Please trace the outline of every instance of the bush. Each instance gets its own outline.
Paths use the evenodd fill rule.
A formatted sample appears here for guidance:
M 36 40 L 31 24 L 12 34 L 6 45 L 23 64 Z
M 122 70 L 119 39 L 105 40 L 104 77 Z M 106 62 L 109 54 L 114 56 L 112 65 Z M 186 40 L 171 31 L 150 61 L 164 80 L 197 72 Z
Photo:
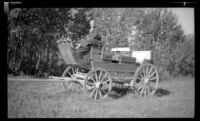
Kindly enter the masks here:
M 169 46 L 161 47 L 159 51 L 155 51 L 153 57 L 154 64 L 159 66 L 160 67 L 159 71 L 161 74 L 166 71 L 168 71 L 170 75 L 175 76 L 173 77 L 180 76 L 187 76 L 192 75 L 190 76 L 195 76 L 195 68 L 194 70 L 195 64 L 194 47 L 194 41 L 193 37 L 188 37 L 182 42 L 177 42 L 174 47 L 173 49 L 171 45 Z
M 186 40 L 186 41 L 182 43 L 178 42 L 176 47 L 172 54 L 172 60 L 171 64 L 172 63 L 174 67 L 174 70 L 170 70 L 170 74 L 174 75 L 175 76 L 181 75 L 184 76 L 190 75 L 193 76 L 195 75 L 195 69 L 194 71 L 195 65 L 194 46 L 194 39 L 192 40 L 193 39 L 190 39 Z

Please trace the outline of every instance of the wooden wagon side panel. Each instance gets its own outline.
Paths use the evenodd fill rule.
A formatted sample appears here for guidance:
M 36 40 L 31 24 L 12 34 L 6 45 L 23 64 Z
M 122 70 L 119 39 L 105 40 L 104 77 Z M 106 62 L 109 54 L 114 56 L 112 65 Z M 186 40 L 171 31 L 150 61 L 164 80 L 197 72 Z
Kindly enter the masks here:
M 132 80 L 136 70 L 140 65 L 141 64 L 134 63 L 136 64 L 128 64 L 120 63 L 104 62 L 93 62 L 94 68 L 97 68 L 98 67 L 106 69 L 109 73 L 111 77 L 113 82 L 118 83 L 128 83 Z
M 136 70 L 140 65 L 136 63 L 134 64 L 126 64 L 120 63 L 122 64 L 117 63 L 105 62 L 93 62 L 94 67 L 97 68 L 95 67 L 100 67 L 104 68 L 108 71 L 119 72 L 135 72 Z

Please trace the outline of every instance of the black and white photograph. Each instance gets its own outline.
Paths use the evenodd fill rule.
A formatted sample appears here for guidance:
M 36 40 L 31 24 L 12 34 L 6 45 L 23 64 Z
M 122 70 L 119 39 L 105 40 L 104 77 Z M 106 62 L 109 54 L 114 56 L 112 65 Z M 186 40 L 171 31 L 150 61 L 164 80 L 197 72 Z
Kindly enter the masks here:
M 15 118 L 195 118 L 195 112 L 195 21 L 195 8 L 191 6 L 187 7 L 187 2 L 182 2 L 180 7 L 125 7 L 76 7 L 71 6 L 41 7 L 20 6 L 24 2 L 4 2 L 4 13 L 6 13 L 7 43 L 7 117 L 12 119 Z

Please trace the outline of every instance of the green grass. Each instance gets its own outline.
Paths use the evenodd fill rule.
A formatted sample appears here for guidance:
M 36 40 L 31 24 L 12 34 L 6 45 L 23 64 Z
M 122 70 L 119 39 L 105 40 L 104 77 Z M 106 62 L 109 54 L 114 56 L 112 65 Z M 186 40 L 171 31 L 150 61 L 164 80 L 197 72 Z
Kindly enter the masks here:
M 64 88 L 62 87 L 62 83 L 34 83 L 26 82 L 28 83 L 20 82 L 8 82 L 8 117 L 11 118 L 107 118 L 111 117 L 118 118 L 149 118 L 153 117 L 157 118 L 170 117 L 194 117 L 194 78 L 190 78 L 182 77 L 184 78 L 169 79 L 163 81 L 159 83 L 159 89 L 171 92 L 169 95 L 161 94 L 161 96 L 154 96 L 140 97 L 136 94 L 129 93 L 118 98 L 111 96 L 99 102 L 96 102 L 85 97 L 83 93 L 64 91 Z

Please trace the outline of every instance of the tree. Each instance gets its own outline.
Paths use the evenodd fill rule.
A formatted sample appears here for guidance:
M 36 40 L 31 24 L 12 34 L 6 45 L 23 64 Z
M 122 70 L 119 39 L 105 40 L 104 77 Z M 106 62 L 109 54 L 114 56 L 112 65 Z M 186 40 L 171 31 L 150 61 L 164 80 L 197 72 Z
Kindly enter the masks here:
M 167 9 L 156 8 L 154 9 L 143 9 L 144 11 L 141 19 L 139 24 L 136 25 L 137 27 L 136 41 L 138 50 L 151 50 L 153 54 L 152 57 L 154 64 L 158 65 L 163 71 L 166 70 L 172 72 L 172 69 L 174 73 L 174 60 L 171 55 L 174 51 L 175 47 L 176 49 L 177 42 L 183 42 L 185 37 L 182 30 L 181 25 L 178 24 L 177 18 L 172 12 L 167 10 Z
M 128 36 L 131 34 L 132 30 L 131 26 L 132 27 L 139 19 L 139 17 L 140 17 L 138 13 L 142 11 L 140 9 L 130 8 L 93 8 L 90 12 L 91 16 L 93 16 L 97 23 L 97 25 L 100 29 L 101 27 L 101 34 L 102 38 L 105 43 L 106 52 L 109 52 L 111 48 L 116 47 L 120 47 L 129 46 Z
M 110 49 L 114 47 L 120 47 L 129 46 L 137 50 L 152 50 L 152 57 L 154 64 L 159 66 L 162 70 L 166 70 L 175 75 L 175 72 L 185 74 L 190 72 L 194 73 L 194 56 L 190 53 L 194 52 L 194 48 L 192 48 L 192 44 L 187 40 L 193 40 L 194 38 L 190 36 L 185 36 L 181 27 L 177 22 L 177 18 L 170 10 L 159 8 L 28 8 L 13 8 L 8 15 L 8 21 L 9 25 L 8 28 L 9 32 L 8 45 L 8 67 L 10 70 L 21 71 L 32 75 L 40 72 L 52 73 L 57 71 L 56 63 L 60 63 L 60 60 L 56 43 L 57 39 L 65 39 L 69 37 L 75 43 L 83 39 L 87 35 L 90 28 L 89 23 L 89 19 L 95 19 L 100 30 L 100 33 L 105 44 L 105 53 L 110 52 Z M 181 59 L 176 57 L 176 53 L 184 55 Z M 189 51 L 184 50 L 188 47 Z M 186 68 L 188 69 L 181 69 Z
M 75 41 L 88 32 L 86 28 L 89 28 L 86 23 L 87 23 L 85 12 L 89 9 L 83 8 L 42 8 L 15 8 L 10 11 L 8 17 L 8 21 L 9 25 L 8 28 L 9 32 L 8 45 L 8 69 L 16 71 L 24 71 L 30 74 L 34 74 L 39 71 L 48 72 L 54 62 L 53 58 L 59 60 L 53 56 L 57 57 L 58 50 L 56 44 L 56 40 L 63 36 L 73 38 L 71 39 Z
M 187 35 L 184 42 L 179 42 L 175 44 L 177 44 L 176 47 L 173 52 L 171 56 L 172 56 L 171 58 L 175 60 L 173 61 L 172 61 L 174 65 L 174 70 L 171 70 L 171 71 L 174 76 L 181 75 L 188 75 L 195 76 L 195 58 L 194 54 L 195 50 L 194 45 L 194 36 L 192 35 Z

